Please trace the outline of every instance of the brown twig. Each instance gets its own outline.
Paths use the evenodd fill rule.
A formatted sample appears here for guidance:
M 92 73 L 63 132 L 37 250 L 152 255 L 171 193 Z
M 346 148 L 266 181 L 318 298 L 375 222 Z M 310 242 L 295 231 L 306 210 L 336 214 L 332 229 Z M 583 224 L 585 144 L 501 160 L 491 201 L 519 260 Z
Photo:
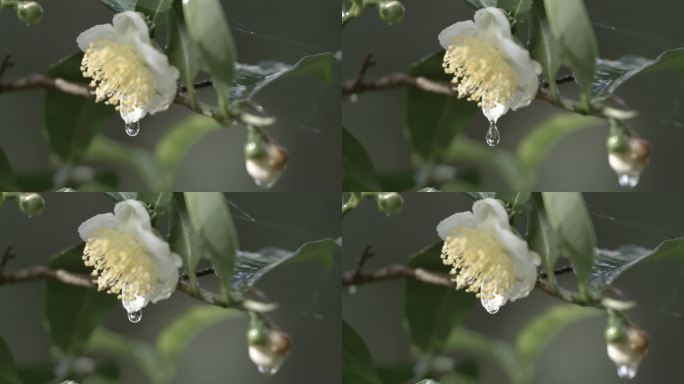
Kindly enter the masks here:
M 11 247 L 10 245 L 5 251 L 2 256 L 0 260 L 0 273 L 3 271 L 7 264 L 9 260 L 14 258 L 15 256 L 12 245 Z
M 10 55 L 6 55 L 0 64 L 0 79 L 4 75 L 9 68 L 13 67 L 14 64 L 12 60 L 12 56 Z
M 426 283 L 451 287 L 453 286 L 447 274 L 434 272 L 419 268 L 415 269 L 399 264 L 394 264 L 379 269 L 372 272 L 364 272 L 358 273 L 354 270 L 344 273 L 342 279 L 342 286 L 354 286 L 362 284 L 407 278 L 415 279 Z
M 33 266 L 8 274 L 0 274 L 0 285 L 37 280 L 44 279 L 53 279 L 68 284 L 90 288 L 94 288 L 96 286 L 92 281 L 90 276 L 73 273 L 65 270 L 59 269 L 54 270 L 43 266 Z

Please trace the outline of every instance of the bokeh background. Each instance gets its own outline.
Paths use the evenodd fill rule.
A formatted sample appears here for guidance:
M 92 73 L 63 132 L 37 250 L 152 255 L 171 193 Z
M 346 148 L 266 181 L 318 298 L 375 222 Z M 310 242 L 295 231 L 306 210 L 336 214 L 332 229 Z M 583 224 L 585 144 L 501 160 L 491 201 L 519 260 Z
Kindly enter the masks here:
M 376 255 L 369 260 L 365 268 L 371 270 L 393 263 L 403 263 L 415 252 L 440 240 L 435 229 L 438 222 L 451 214 L 472 209 L 472 201 L 461 193 L 406 193 L 403 211 L 398 216 L 386 217 L 370 201 L 346 215 L 343 224 L 344 239 L 343 270 L 353 269 L 365 246 L 371 244 Z M 681 349 L 684 342 L 684 265 L 680 262 L 660 261 L 639 265 L 621 276 L 615 284 L 629 298 L 637 301 L 639 306 L 629 312 L 630 318 L 651 334 L 650 350 L 632 383 L 674 383 L 679 381 L 681 366 Z M 611 249 L 628 243 L 651 247 L 668 238 L 684 235 L 684 218 L 675 213 L 684 211 L 684 198 L 677 194 L 611 193 L 584 193 L 597 232 L 598 246 Z M 404 327 L 404 280 L 357 286 L 355 294 L 346 293 L 343 298 L 343 317 L 365 340 L 376 362 L 383 363 L 410 363 L 408 335 Z M 534 383 L 573 384 L 616 384 L 626 382 L 617 377 L 614 364 L 607 358 L 604 339 L 605 316 L 575 323 L 555 336 L 539 356 Z M 526 299 L 505 305 L 496 315 L 489 315 L 479 304 L 466 316 L 465 327 L 512 342 L 523 327 L 546 308 L 562 302 L 535 289 Z M 506 383 L 507 379 L 497 366 L 480 359 L 484 384 Z M 570 288 L 575 285 L 567 275 L 560 282 Z M 565 265 L 566 261 L 560 260 L 558 265 Z
M 377 64 L 366 73 L 369 79 L 393 72 L 407 72 L 411 64 L 440 50 L 436 35 L 444 28 L 458 21 L 472 19 L 473 10 L 461 0 L 403 0 L 407 14 L 401 23 L 390 26 L 381 21 L 374 9 L 367 9 L 362 16 L 351 21 L 343 30 L 343 79 L 354 78 L 366 54 L 372 53 Z M 640 111 L 640 116 L 631 121 L 631 126 L 652 144 L 652 157 L 636 190 L 657 191 L 684 188 L 684 174 L 673 170 L 683 161 L 679 143 L 684 142 L 684 76 L 670 72 L 653 72 L 633 78 L 616 92 L 631 108 Z M 614 59 L 623 55 L 634 54 L 653 59 L 664 50 L 684 46 L 684 25 L 680 21 L 684 15 L 684 3 L 677 0 L 602 0 L 584 2 L 591 16 L 600 47 L 600 57 Z M 404 135 L 405 117 L 404 103 L 405 89 L 393 89 L 388 91 L 361 93 L 354 104 L 345 99 L 343 106 L 343 123 L 365 146 L 380 174 L 404 174 L 412 170 L 409 144 Z M 599 127 L 579 131 L 555 146 L 541 168 L 535 189 L 540 190 L 604 191 L 619 190 L 616 176 L 607 163 L 605 144 L 608 128 L 607 123 Z M 502 137 L 500 148 L 515 150 L 520 140 L 538 123 L 562 110 L 537 99 L 528 107 L 504 116 L 498 124 Z M 482 142 L 488 125 L 486 120 L 479 112 L 468 126 L 465 134 Z M 489 169 L 481 169 L 482 190 L 500 190 L 507 185 Z M 573 95 L 575 86 L 568 84 L 560 86 L 564 94 Z
M 304 184 L 309 190 L 340 191 L 340 112 L 339 71 L 335 69 L 333 81 L 326 83 L 310 76 L 302 76 L 286 80 L 263 91 L 254 99 L 279 120 L 269 130 L 280 143 L 289 149 L 289 166 L 282 178 L 273 189 L 277 191 L 300 190 Z M 252 64 L 264 60 L 274 60 L 293 64 L 303 56 L 323 52 L 340 51 L 339 4 L 334 1 L 306 0 L 262 0 L 238 1 L 222 0 L 223 6 L 235 40 L 240 62 Z M 70 0 L 66 1 L 40 1 L 46 12 L 40 25 L 28 27 L 17 20 L 13 10 L 0 11 L 0 55 L 12 54 L 16 65 L 5 74 L 5 81 L 33 73 L 45 73 L 51 64 L 78 51 L 75 40 L 80 32 L 96 24 L 111 23 L 113 12 L 95 0 Z M 246 130 L 238 128 L 215 131 L 207 135 L 193 147 L 178 169 L 174 190 L 259 191 L 244 169 L 243 148 Z M 0 144 L 16 170 L 22 172 L 43 171 L 49 168 L 48 148 L 42 135 L 44 90 L 33 90 L 0 94 Z M 132 139 L 125 134 L 123 122 L 117 117 L 105 131 L 105 135 L 126 144 L 150 150 L 173 125 L 192 113 L 183 106 L 173 105 L 167 112 L 147 117 L 141 122 L 141 133 Z M 125 169 L 119 169 L 123 179 L 119 187 L 123 190 L 140 190 L 145 188 L 137 177 Z M 199 96 L 207 100 L 213 99 L 213 89 L 202 90 Z
M 249 317 L 243 316 L 217 324 L 200 333 L 182 354 L 174 383 L 212 384 L 217 383 L 300 383 L 304 384 L 339 383 L 341 379 L 340 315 L 341 307 L 339 253 L 334 268 L 324 273 L 316 263 L 306 263 L 284 268 L 263 278 L 258 287 L 281 306 L 272 316 L 275 323 L 292 336 L 292 350 L 278 373 L 270 378 L 260 375 L 248 357 L 245 335 Z M 340 237 L 339 194 L 233 193 L 226 196 L 233 204 L 232 211 L 240 239 L 241 249 L 254 251 L 267 245 L 295 251 L 303 242 Z M 110 212 L 115 204 L 103 194 L 91 193 L 45 193 L 47 205 L 43 215 L 29 219 L 19 211 L 14 202 L 5 202 L 0 208 L 0 250 L 13 245 L 17 256 L 8 265 L 7 272 L 36 264 L 45 265 L 51 256 L 80 241 L 76 229 L 80 223 L 96 214 Z M 0 286 L 0 334 L 10 347 L 18 364 L 45 363 L 49 358 L 50 339 L 43 326 L 45 281 Z M 125 336 L 152 343 L 163 328 L 190 308 L 204 304 L 177 292 L 171 298 L 144 308 L 142 322 L 135 324 L 130 323 L 123 308 L 118 304 L 113 308 L 104 324 L 107 328 Z M 121 383 L 131 384 L 146 383 L 142 372 L 130 362 L 121 361 Z M 202 285 L 210 288 L 213 277 L 202 277 Z M 255 220 L 244 220 L 248 216 Z

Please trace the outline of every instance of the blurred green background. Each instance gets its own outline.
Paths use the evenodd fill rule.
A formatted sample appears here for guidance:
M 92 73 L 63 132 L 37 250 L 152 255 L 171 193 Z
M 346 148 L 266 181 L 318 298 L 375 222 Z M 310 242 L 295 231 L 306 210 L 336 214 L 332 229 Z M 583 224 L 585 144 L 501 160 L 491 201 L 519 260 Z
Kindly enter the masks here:
M 280 371 L 273 377 L 262 377 L 248 357 L 245 333 L 248 322 L 247 316 L 225 321 L 209 328 L 198 335 L 181 356 L 175 383 L 294 383 L 311 384 L 340 382 L 340 321 L 341 301 L 339 280 L 340 268 L 338 263 L 326 273 L 316 263 L 305 263 L 282 269 L 265 277 L 258 288 L 281 306 L 272 315 L 272 320 L 292 337 L 292 350 Z M 307 241 L 339 237 L 341 232 L 339 217 L 339 194 L 233 193 L 226 196 L 233 204 L 232 211 L 240 239 L 241 249 L 252 251 L 268 246 L 294 250 Z M 47 204 L 43 215 L 29 219 L 19 211 L 15 203 L 11 201 L 0 206 L 0 250 L 13 245 L 17 256 L 7 267 L 8 272 L 28 266 L 47 263 L 51 256 L 79 241 L 77 225 L 93 215 L 112 211 L 114 203 L 102 194 L 90 193 L 44 193 Z M 50 339 L 43 326 L 45 281 L 0 286 L 0 334 L 8 343 L 18 364 L 45 363 L 49 358 Z M 142 322 L 135 324 L 130 323 L 122 306 L 117 302 L 104 324 L 107 328 L 125 336 L 152 343 L 163 328 L 190 308 L 205 305 L 178 291 L 169 299 L 143 309 Z M 120 382 L 130 384 L 145 383 L 143 373 L 133 364 L 125 361 L 121 363 L 122 375 Z M 212 276 L 200 278 L 203 286 L 212 289 Z M 247 215 L 255 220 L 246 220 Z
M 366 54 L 372 53 L 377 64 L 366 73 L 369 80 L 392 72 L 407 72 L 411 64 L 440 50 L 436 35 L 444 28 L 458 21 L 472 19 L 473 10 L 461 0 L 402 0 L 407 10 L 404 21 L 391 27 L 381 21 L 374 9 L 367 9 L 362 16 L 351 21 L 343 30 L 343 79 L 354 78 Z M 674 170 L 683 161 L 679 144 L 684 142 L 684 77 L 671 72 L 656 72 L 640 75 L 626 83 L 616 94 L 641 113 L 630 125 L 652 144 L 652 157 L 636 190 L 657 191 L 684 188 L 684 174 Z M 614 59 L 623 55 L 633 54 L 653 59 L 663 50 L 684 46 L 684 3 L 677 0 L 604 0 L 584 2 L 591 16 L 600 47 L 600 57 Z M 405 117 L 404 104 L 405 90 L 398 88 L 392 90 L 359 94 L 356 102 L 345 101 L 343 105 L 343 123 L 366 147 L 379 173 L 390 174 L 404 174 L 412 170 L 409 144 L 404 135 Z M 577 132 L 553 148 L 541 168 L 535 190 L 605 191 L 619 190 L 616 176 L 608 165 L 605 144 L 608 127 L 607 122 L 598 127 Z M 541 100 L 536 100 L 529 107 L 505 115 L 498 123 L 502 138 L 500 148 L 514 150 L 520 140 L 538 123 L 550 116 L 563 111 Z M 466 134 L 483 143 L 488 122 L 479 112 L 467 127 Z M 490 169 L 482 169 L 482 190 L 505 190 L 506 184 Z M 563 93 L 575 97 L 572 83 L 560 86 Z
M 293 78 L 271 87 L 256 97 L 256 101 L 279 121 L 268 130 L 280 143 L 289 149 L 289 167 L 273 190 L 284 191 L 306 188 L 324 191 L 340 191 L 340 97 L 337 74 L 335 70 L 333 81 L 326 83 L 309 76 Z M 293 64 L 303 56 L 323 52 L 336 52 L 340 50 L 339 3 L 332 1 L 308 0 L 267 0 L 233 1 L 223 0 L 223 5 L 234 36 L 240 62 L 251 64 L 264 60 L 273 60 Z M 16 65 L 5 74 L 5 81 L 33 73 L 45 73 L 51 64 L 78 51 L 75 40 L 79 33 L 96 24 L 111 23 L 113 12 L 95 0 L 46 1 L 39 1 L 46 11 L 42 21 L 38 26 L 28 27 L 17 20 L 13 10 L 0 11 L 0 55 L 12 54 Z M 179 166 L 174 190 L 235 191 L 259 191 L 244 169 L 243 147 L 246 130 L 239 128 L 215 131 L 202 139 Z M 44 171 L 49 166 L 48 147 L 42 136 L 44 91 L 34 90 L 0 94 L 0 146 L 5 151 L 17 172 Z M 133 138 L 126 136 L 123 122 L 117 117 L 105 131 L 105 135 L 129 145 L 151 149 L 172 125 L 191 114 L 187 108 L 173 104 L 169 111 L 142 119 L 140 135 Z M 141 181 L 125 169 L 121 169 L 122 180 L 119 187 L 123 190 L 144 190 Z M 210 101 L 214 91 L 206 89 L 200 92 L 200 97 Z
M 451 214 L 472 209 L 472 200 L 461 193 L 405 193 L 404 209 L 398 216 L 388 217 L 378 211 L 370 200 L 345 217 L 343 225 L 344 241 L 343 270 L 353 269 L 365 246 L 372 245 L 376 255 L 364 267 L 369 271 L 393 263 L 404 263 L 410 255 L 440 240 L 435 229 L 438 222 Z M 632 383 L 676 383 L 680 374 L 681 349 L 684 344 L 684 266 L 681 262 L 659 261 L 639 265 L 621 276 L 615 284 L 630 299 L 637 300 L 638 306 L 628 313 L 631 319 L 651 335 L 650 350 Z M 679 213 L 684 211 L 684 197 L 675 194 L 615 193 L 584 193 L 596 229 L 599 247 L 612 249 L 624 244 L 634 244 L 651 247 L 668 238 L 684 235 L 684 219 Z M 357 286 L 355 294 L 344 293 L 342 317 L 365 339 L 376 363 L 410 363 L 409 340 L 404 327 L 404 280 Z M 538 359 L 534 383 L 573 384 L 615 384 L 625 382 L 617 377 L 615 366 L 607 356 L 604 338 L 605 315 L 576 323 L 562 330 L 543 351 Z M 495 315 L 490 315 L 478 304 L 467 316 L 465 324 L 468 328 L 511 342 L 525 325 L 548 307 L 562 302 L 536 289 L 525 299 L 507 304 Z M 484 384 L 506 383 L 507 379 L 497 366 L 480 358 Z M 568 288 L 575 287 L 572 279 L 567 276 L 559 281 Z M 560 260 L 558 265 L 566 265 L 568 261 Z

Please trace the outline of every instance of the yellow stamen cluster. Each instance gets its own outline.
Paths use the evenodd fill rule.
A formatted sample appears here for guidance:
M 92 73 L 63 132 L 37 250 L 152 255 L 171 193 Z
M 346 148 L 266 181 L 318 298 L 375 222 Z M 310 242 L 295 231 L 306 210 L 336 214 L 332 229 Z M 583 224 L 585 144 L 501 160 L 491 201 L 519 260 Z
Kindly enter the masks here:
M 477 102 L 478 106 L 488 109 L 492 109 L 498 104 L 507 105 L 512 98 L 517 86 L 517 75 L 502 55 L 493 44 L 471 36 L 458 36 L 447 49 L 443 61 L 443 66 L 445 73 L 454 75 L 452 81 L 460 99 L 468 95 L 468 100 Z
M 452 267 L 450 273 L 458 289 L 466 287 L 466 291 L 475 293 L 484 300 L 490 300 L 499 295 L 510 290 L 515 282 L 515 276 L 512 263 L 508 255 L 493 236 L 486 231 L 462 227 L 456 229 L 452 236 L 448 237 L 444 243 L 441 256 L 444 264 Z
M 84 265 L 94 268 L 92 275 L 97 277 L 96 281 L 99 292 L 107 288 L 107 293 L 117 294 L 119 299 L 125 302 L 130 302 L 141 296 L 146 296 L 153 290 L 156 279 L 156 271 L 155 266 L 148 253 L 139 243 L 133 235 L 120 231 L 108 228 L 103 228 L 96 231 L 92 237 L 87 240 L 83 255 Z
M 116 42 L 102 39 L 92 42 L 86 50 L 81 64 L 82 76 L 93 79 L 89 86 L 96 87 L 96 101 L 105 100 L 106 104 L 117 105 L 116 109 L 128 114 L 137 109 L 144 109 L 155 94 L 155 84 L 153 75 L 132 47 Z

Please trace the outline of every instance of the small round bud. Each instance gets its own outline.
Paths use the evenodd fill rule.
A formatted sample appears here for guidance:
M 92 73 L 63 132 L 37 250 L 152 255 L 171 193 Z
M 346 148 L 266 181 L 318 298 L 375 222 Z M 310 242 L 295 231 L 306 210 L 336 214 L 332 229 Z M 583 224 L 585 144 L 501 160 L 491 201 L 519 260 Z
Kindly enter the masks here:
M 250 346 L 255 345 L 263 345 L 267 343 L 268 339 L 268 331 L 265 327 L 261 326 L 255 326 L 248 329 L 247 334 L 247 341 Z
M 607 139 L 606 143 L 609 153 L 624 153 L 629 147 L 629 139 L 626 135 L 621 133 L 611 134 Z
M 627 137 L 627 148 L 621 152 L 611 152 L 609 147 L 609 163 L 611 167 L 618 175 L 619 184 L 624 187 L 634 187 L 638 184 L 639 178 L 649 159 L 651 148 L 649 142 L 637 137 Z
M 41 20 L 43 15 L 43 9 L 41 5 L 36 2 L 30 1 L 19 3 L 16 8 L 17 16 L 19 19 L 28 25 L 34 25 L 38 24 Z
M 251 158 L 247 157 L 245 165 L 248 173 L 254 180 L 257 185 L 262 187 L 269 188 L 275 184 L 282 174 L 287 164 L 288 154 L 287 150 L 283 147 L 277 144 L 267 142 L 263 142 L 264 150 L 264 155 L 256 158 Z
M 380 17 L 383 21 L 391 25 L 398 23 L 402 21 L 405 15 L 405 8 L 403 4 L 399 1 L 393 0 L 388 0 L 390 1 L 385 1 L 379 4 L 378 9 Z
M 624 327 L 617 325 L 611 325 L 606 328 L 605 333 L 605 337 L 607 342 L 612 343 L 618 342 L 622 342 L 626 339 L 627 335 Z
M 610 359 L 616 364 L 618 376 L 622 378 L 632 378 L 636 375 L 639 365 L 647 353 L 649 342 L 648 334 L 635 326 L 629 325 L 625 329 L 625 336 L 621 340 L 611 341 L 609 340 L 607 344 L 607 353 Z
M 379 193 L 376 197 L 378 208 L 381 211 L 389 215 L 394 215 L 399 214 L 403 206 L 403 199 L 401 195 L 395 192 L 389 192 L 387 193 Z
M 277 372 L 288 354 L 290 349 L 290 337 L 285 333 L 276 329 L 268 329 L 267 339 L 266 342 L 260 345 L 250 345 L 248 350 L 251 361 L 257 365 L 259 372 L 265 375 L 272 375 Z
M 42 196 L 36 193 L 25 193 L 20 196 L 19 201 L 19 209 L 23 212 L 30 216 L 28 217 L 40 215 L 43 211 L 45 206 L 45 202 Z

